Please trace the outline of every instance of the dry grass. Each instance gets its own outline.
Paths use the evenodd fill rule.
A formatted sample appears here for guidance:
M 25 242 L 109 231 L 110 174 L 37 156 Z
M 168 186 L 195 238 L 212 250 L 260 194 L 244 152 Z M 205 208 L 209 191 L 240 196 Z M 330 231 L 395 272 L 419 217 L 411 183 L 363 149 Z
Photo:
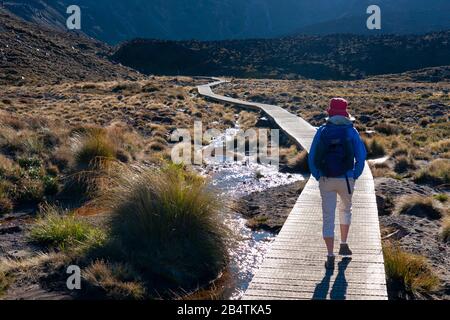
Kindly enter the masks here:
M 12 281 L 10 277 L 6 273 L 1 270 L 0 271 L 0 298 L 3 296 L 9 287 Z
M 102 128 L 89 128 L 85 133 L 76 135 L 73 139 L 74 149 L 74 155 L 75 165 L 78 170 L 88 170 L 94 168 L 98 159 L 109 160 L 115 160 L 117 153 L 116 146 L 107 134 L 106 130 Z
M 368 137 L 362 137 L 363 142 L 364 142 L 367 153 L 367 158 L 370 159 L 380 158 L 386 155 L 386 153 L 385 140 L 380 137 L 366 138 Z
M 430 266 L 424 257 L 401 250 L 398 246 L 391 244 L 385 244 L 383 247 L 383 251 L 385 264 L 385 268 L 391 295 L 394 295 L 394 298 L 406 298 L 408 294 L 417 295 L 433 292 L 438 289 L 440 283 L 439 279 L 434 273 Z
M 412 215 L 421 217 L 425 217 L 431 219 L 439 219 L 442 217 L 443 213 L 441 209 L 437 204 L 433 197 L 415 196 L 403 196 L 399 201 L 397 207 L 397 211 L 399 214 Z
M 401 174 L 409 171 L 417 169 L 414 159 L 410 157 L 404 156 L 398 156 L 395 160 L 394 171 L 397 173 Z
M 87 290 L 91 295 L 99 295 L 108 299 L 121 300 L 140 300 L 144 298 L 145 294 L 145 288 L 143 284 L 135 279 L 138 277 L 136 273 L 128 264 L 114 263 L 109 263 L 102 261 L 95 261 L 86 268 L 83 273 L 83 278 L 87 283 L 89 287 Z
M 7 193 L 3 184 L 0 184 L 0 216 L 11 212 L 13 208 L 13 204 Z
M 446 184 L 450 183 L 450 159 L 437 159 L 433 161 L 425 168 L 420 169 L 415 175 L 414 178 L 415 182 L 420 183 L 436 185 Z
M 293 157 L 288 160 L 288 166 L 294 170 L 303 173 L 308 173 L 309 171 L 308 156 L 308 151 L 304 150 L 298 153 Z

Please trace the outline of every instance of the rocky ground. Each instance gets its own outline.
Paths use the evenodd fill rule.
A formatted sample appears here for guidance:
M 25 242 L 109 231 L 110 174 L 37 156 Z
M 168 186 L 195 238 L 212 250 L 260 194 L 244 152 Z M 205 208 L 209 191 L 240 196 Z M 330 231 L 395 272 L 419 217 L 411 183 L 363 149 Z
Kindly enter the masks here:
M 250 228 L 257 229 L 262 229 L 277 233 L 280 231 L 286 219 L 292 210 L 305 185 L 306 181 L 300 181 L 291 184 L 269 189 L 261 192 L 252 193 L 239 199 L 236 204 L 236 211 L 242 214 L 249 219 L 247 224 Z

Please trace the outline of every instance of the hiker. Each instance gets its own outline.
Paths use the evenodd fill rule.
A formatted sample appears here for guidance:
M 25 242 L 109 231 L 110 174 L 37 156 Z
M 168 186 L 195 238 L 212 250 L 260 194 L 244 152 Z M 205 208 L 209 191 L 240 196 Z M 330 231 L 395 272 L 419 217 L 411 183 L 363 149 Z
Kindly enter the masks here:
M 335 213 L 337 204 L 337 194 L 340 198 L 339 216 L 340 222 L 341 241 L 339 255 L 351 256 L 352 252 L 347 242 L 352 213 L 352 198 L 355 182 L 363 172 L 366 158 L 366 150 L 357 130 L 353 127 L 354 118 L 347 112 L 348 102 L 341 98 L 333 98 L 327 111 L 329 116 L 325 124 L 318 129 L 313 141 L 308 159 L 311 172 L 315 179 L 319 181 L 319 187 L 322 200 L 323 224 L 323 236 L 328 252 L 327 260 L 325 264 L 326 268 L 334 268 L 334 246 Z

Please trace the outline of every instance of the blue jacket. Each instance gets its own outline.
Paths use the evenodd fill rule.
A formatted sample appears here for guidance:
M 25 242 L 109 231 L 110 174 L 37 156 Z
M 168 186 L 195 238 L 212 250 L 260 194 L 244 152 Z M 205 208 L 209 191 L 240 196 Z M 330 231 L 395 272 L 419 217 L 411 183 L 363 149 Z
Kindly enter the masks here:
M 355 179 L 355 180 L 359 178 L 362 173 L 364 169 L 367 154 L 365 146 L 359 135 L 358 131 L 354 128 L 351 121 L 347 118 L 340 116 L 336 116 L 328 119 L 328 122 L 334 125 L 342 125 L 347 126 L 349 131 L 348 133 L 352 140 L 355 154 L 355 161 L 354 168 L 347 172 L 347 177 Z M 320 171 L 315 165 L 313 160 L 315 155 L 320 138 L 322 132 L 326 125 L 322 125 L 318 130 L 314 138 L 309 155 L 308 160 L 311 173 L 317 181 L 323 175 Z M 345 178 L 345 174 L 344 176 L 338 177 L 339 178 Z

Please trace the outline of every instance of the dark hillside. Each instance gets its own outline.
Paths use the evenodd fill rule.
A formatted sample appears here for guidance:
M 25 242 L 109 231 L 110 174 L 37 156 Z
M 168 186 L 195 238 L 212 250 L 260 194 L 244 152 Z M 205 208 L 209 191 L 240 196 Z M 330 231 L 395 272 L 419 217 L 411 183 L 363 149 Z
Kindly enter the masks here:
M 391 35 L 367 36 L 343 35 L 313 36 L 302 36 L 274 39 L 241 40 L 204 42 L 192 41 L 167 41 L 139 39 L 122 44 L 114 55 L 114 59 L 143 73 L 171 75 L 181 74 L 190 75 L 218 75 L 249 78 L 281 78 L 285 79 L 300 78 L 347 80 L 364 78 L 373 75 L 398 73 L 425 68 L 450 65 L 450 31 L 420 35 L 397 36 Z

